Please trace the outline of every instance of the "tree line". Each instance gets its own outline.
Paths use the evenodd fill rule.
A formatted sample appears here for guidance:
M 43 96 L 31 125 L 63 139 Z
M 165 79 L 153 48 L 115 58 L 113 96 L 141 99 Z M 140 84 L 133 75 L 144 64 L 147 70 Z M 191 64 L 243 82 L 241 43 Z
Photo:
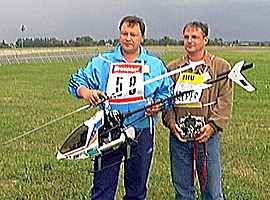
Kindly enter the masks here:
M 75 39 L 67 40 L 62 40 L 55 38 L 46 38 L 48 37 L 40 38 L 21 38 L 17 39 L 15 43 L 7 43 L 4 39 L 0 44 L 0 48 L 20 48 L 24 47 L 28 48 L 43 47 L 72 47 L 95 46 L 114 46 L 118 43 L 118 39 L 107 39 L 109 40 L 102 39 L 97 41 L 90 36 L 84 36 L 80 37 L 76 37 Z M 209 45 L 213 45 L 224 46 L 231 45 L 236 46 L 234 45 L 256 46 L 270 46 L 270 42 L 242 42 L 238 40 L 233 41 L 229 42 L 225 42 L 222 38 L 216 38 L 209 40 Z M 159 39 L 145 39 L 144 44 L 146 46 L 156 46 L 179 45 L 183 45 L 183 41 L 172 38 L 169 36 L 165 36 Z

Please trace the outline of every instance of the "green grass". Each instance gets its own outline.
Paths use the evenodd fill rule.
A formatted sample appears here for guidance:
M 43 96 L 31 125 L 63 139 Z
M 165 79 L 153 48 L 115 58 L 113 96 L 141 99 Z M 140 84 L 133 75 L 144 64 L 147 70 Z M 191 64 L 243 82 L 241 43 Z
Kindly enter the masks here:
M 256 69 L 244 72 L 257 89 L 254 93 L 247 93 L 237 86 L 235 88 L 234 105 L 231 123 L 228 128 L 223 134 L 222 146 L 223 188 L 226 199 L 245 199 L 254 200 L 261 199 L 265 200 L 270 199 L 269 189 L 270 185 L 270 147 L 268 141 L 270 141 L 270 91 L 269 65 L 270 61 L 270 48 L 263 48 L 249 49 L 240 51 L 234 48 L 211 48 L 210 51 L 227 59 L 232 64 L 242 59 L 256 64 Z M 36 200 L 88 199 L 92 177 L 91 168 L 92 162 L 88 160 L 76 161 L 57 161 L 55 156 L 58 149 L 70 131 L 94 113 L 89 111 L 73 115 L 69 118 L 56 123 L 7 145 L 0 145 L 0 199 L 21 200 L 31 199 Z M 10 65 L 1 66 L 0 93 L 1 120 L 0 125 L 0 144 L 16 136 L 72 111 L 86 104 L 67 94 L 67 83 L 70 74 L 76 71 L 78 67 L 86 65 L 86 61 L 81 63 Z M 174 192 L 170 178 L 170 166 L 168 148 L 168 130 L 158 123 L 155 144 L 155 153 L 148 186 L 149 186 L 148 199 L 152 200 L 161 199 L 174 199 Z M 116 199 L 120 199 L 124 192 L 121 174 L 120 184 Z M 167 62 L 176 57 L 177 54 L 169 54 L 162 57 Z M 178 56 L 182 56 L 182 50 Z

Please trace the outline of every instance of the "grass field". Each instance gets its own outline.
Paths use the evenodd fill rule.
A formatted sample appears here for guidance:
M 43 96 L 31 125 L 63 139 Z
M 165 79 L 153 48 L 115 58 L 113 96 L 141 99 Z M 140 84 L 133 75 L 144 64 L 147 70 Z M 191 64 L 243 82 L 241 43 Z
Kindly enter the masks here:
M 0 134 L 0 199 L 11 200 L 59 200 L 88 199 L 92 179 L 91 168 L 92 162 L 88 160 L 78 161 L 57 161 L 55 156 L 58 149 L 70 131 L 92 115 L 91 111 L 79 113 L 7 145 L 1 145 L 6 141 L 26 131 L 39 126 L 47 122 L 81 107 L 85 103 L 70 96 L 67 91 L 67 82 L 69 75 L 77 70 L 79 66 L 84 66 L 87 61 L 79 63 L 72 63 L 13 65 L 5 65 L 0 67 L 0 105 L 1 109 Z M 256 64 L 256 69 L 245 72 L 246 76 L 257 88 L 256 92 L 250 94 L 237 86 L 235 88 L 234 105 L 232 119 L 229 127 L 222 136 L 223 188 L 227 200 L 237 199 L 242 200 L 270 200 L 270 147 L 269 143 L 270 139 L 270 80 L 269 76 L 270 70 L 270 48 L 247 48 L 243 49 L 233 48 L 211 48 L 210 51 L 227 59 L 232 64 L 242 59 Z M 170 178 L 170 168 L 168 152 L 168 131 L 159 123 L 155 141 L 156 145 L 151 174 L 149 180 L 149 187 L 148 200 L 174 199 L 174 192 Z M 124 192 L 121 176 L 116 200 L 120 199 Z M 182 50 L 179 55 L 173 54 L 164 55 L 163 59 L 167 62 L 176 57 L 182 55 Z

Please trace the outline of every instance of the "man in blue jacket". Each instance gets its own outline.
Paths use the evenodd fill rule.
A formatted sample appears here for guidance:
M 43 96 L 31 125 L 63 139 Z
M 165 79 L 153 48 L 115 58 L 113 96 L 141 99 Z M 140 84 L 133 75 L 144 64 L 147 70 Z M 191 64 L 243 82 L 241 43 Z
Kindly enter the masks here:
M 120 32 L 119 39 L 119 44 L 114 50 L 102 54 L 92 59 L 85 68 L 72 75 L 69 82 L 69 89 L 72 95 L 84 99 L 91 104 L 96 105 L 105 96 L 114 97 L 110 99 L 110 105 L 112 109 L 116 109 L 124 113 L 144 106 L 151 102 L 164 99 L 171 95 L 172 80 L 168 77 L 146 84 L 144 82 L 168 72 L 162 61 L 158 58 L 149 54 L 142 46 L 144 40 L 145 30 L 145 25 L 142 19 L 135 16 L 126 16 L 120 21 L 119 28 Z M 136 199 L 141 200 L 146 198 L 147 190 L 147 181 L 151 163 L 153 150 L 154 126 L 156 122 L 156 113 L 160 110 L 160 106 L 156 105 L 144 111 L 135 114 L 126 119 L 124 123 L 127 124 L 134 122 L 136 144 L 131 149 L 132 155 L 130 159 L 125 160 L 124 165 L 124 180 L 126 193 L 123 199 L 127 200 Z M 91 199 L 110 200 L 114 199 L 117 188 L 121 161 L 126 154 L 126 148 L 120 148 L 102 157 L 103 170 L 94 173 L 93 183 L 90 195 Z M 97 160 L 95 160 L 94 167 L 98 165 Z

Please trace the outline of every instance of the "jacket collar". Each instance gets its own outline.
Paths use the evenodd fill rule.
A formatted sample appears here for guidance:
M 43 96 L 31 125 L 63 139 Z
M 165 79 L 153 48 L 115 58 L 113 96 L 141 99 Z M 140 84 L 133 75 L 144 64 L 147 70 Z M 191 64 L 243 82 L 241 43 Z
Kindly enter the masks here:
M 204 60 L 206 65 L 209 66 L 211 66 L 211 62 L 215 56 L 210 54 L 208 51 L 205 51 L 205 53 L 203 59 Z M 185 63 L 189 64 L 189 60 L 188 55 L 186 55 L 182 58 L 185 60 Z
M 120 44 L 118 44 L 115 48 L 115 52 L 114 57 L 116 61 L 122 62 L 126 62 L 122 54 L 121 49 L 122 48 Z M 137 63 L 142 63 L 140 62 L 147 60 L 145 59 L 146 57 L 147 52 L 144 47 L 140 45 L 140 53 L 139 55 L 134 62 Z

